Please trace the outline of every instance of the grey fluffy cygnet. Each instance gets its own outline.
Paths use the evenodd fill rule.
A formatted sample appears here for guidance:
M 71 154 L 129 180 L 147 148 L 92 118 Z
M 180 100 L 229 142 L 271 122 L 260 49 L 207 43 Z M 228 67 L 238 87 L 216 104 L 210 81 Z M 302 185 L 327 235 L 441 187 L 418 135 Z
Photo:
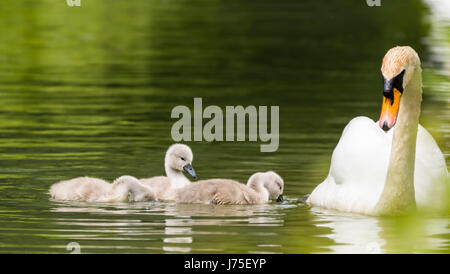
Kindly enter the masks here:
M 283 201 L 283 197 L 284 181 L 278 174 L 272 171 L 266 172 L 259 172 L 252 175 L 248 180 L 246 185 L 233 180 L 225 179 L 216 179 L 202 180 L 177 190 L 176 197 L 176 201 L 180 203 L 209 203 L 217 205 L 228 204 L 261 204 L 269 202 L 271 200 Z
M 69 180 L 59 182 L 51 186 L 50 190 L 50 194 L 53 199 L 60 200 L 84 201 L 91 202 L 122 202 L 133 201 L 137 202 L 144 201 L 150 201 L 155 200 L 156 197 L 154 191 L 149 187 L 143 184 L 133 176 L 124 175 L 118 178 L 112 184 L 102 179 L 87 177 L 80 177 Z
M 192 150 L 187 145 L 181 144 L 174 144 L 168 148 L 166 153 L 164 162 L 165 170 L 167 176 L 158 176 L 144 179 L 140 179 L 140 182 L 152 188 L 155 193 L 157 200 L 164 201 L 171 201 L 175 200 L 176 190 L 190 185 L 192 183 L 184 176 L 183 171 L 189 174 L 192 178 L 196 179 L 197 176 L 192 166 L 193 156 Z

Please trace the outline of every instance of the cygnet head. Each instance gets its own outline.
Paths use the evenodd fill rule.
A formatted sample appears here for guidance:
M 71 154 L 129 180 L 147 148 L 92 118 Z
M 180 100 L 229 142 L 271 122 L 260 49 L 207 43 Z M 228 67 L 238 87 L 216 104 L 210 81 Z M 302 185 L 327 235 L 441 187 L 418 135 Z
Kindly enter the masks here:
M 124 175 L 114 180 L 113 184 L 116 186 L 125 186 L 127 190 L 128 192 L 129 190 L 129 200 L 131 201 L 140 202 L 147 201 L 151 201 L 156 199 L 154 191 L 149 187 L 140 183 L 140 181 L 136 178 L 132 176 L 126 175 Z
M 420 93 L 413 96 L 414 104 L 419 103 L 420 105 L 421 95 L 421 87 L 418 89 L 408 89 L 409 84 L 413 78 L 419 80 L 421 86 L 421 76 L 420 59 L 415 50 L 408 46 L 398 46 L 389 50 L 383 58 L 381 70 L 383 79 L 383 102 L 379 122 L 379 126 L 386 131 L 393 127 L 396 123 L 399 112 L 400 102 L 402 98 L 408 93 L 420 91 Z
M 187 145 L 181 144 L 175 144 L 170 146 L 166 153 L 165 162 L 166 172 L 168 168 L 178 171 L 182 172 L 184 169 L 189 175 L 195 179 L 197 178 L 195 171 L 192 166 L 193 154 L 191 150 Z
M 263 186 L 267 190 L 269 195 L 269 199 L 274 200 L 276 199 L 277 202 L 282 202 L 284 199 L 282 195 L 284 188 L 284 182 L 282 178 L 276 173 L 272 171 L 266 172 L 259 172 L 252 175 L 249 179 L 247 183 L 250 187 L 255 188 L 258 184 Z

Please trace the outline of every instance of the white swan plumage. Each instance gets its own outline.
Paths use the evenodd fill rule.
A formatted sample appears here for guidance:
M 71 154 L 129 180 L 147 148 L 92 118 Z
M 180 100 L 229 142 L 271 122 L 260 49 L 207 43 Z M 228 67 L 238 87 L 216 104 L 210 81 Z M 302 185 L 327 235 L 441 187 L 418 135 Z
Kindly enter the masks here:
M 422 90 L 420 62 L 416 52 L 411 47 L 397 47 L 389 50 L 383 61 L 382 72 L 385 79 L 385 94 L 384 103 L 388 105 L 383 107 L 380 121 L 375 122 L 371 119 L 366 117 L 357 117 L 351 120 L 345 128 L 339 141 L 333 152 L 328 176 L 322 183 L 318 185 L 307 199 L 307 203 L 331 209 L 373 215 L 393 214 L 414 207 L 421 209 L 438 209 L 446 206 L 449 181 L 447 168 L 444 156 L 430 133 L 418 123 Z M 399 81 L 398 74 L 402 79 L 401 86 L 392 82 Z M 390 109 L 383 112 L 385 107 Z M 391 101 L 385 98 L 393 98 Z M 396 111 L 394 101 L 397 105 Z

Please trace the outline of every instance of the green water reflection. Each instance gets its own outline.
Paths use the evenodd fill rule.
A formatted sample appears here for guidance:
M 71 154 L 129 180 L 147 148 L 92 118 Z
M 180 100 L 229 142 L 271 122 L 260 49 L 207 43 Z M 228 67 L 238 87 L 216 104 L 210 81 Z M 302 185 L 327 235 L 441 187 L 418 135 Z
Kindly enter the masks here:
M 0 4 L 0 158 L 0 252 L 42 252 L 65 253 L 68 242 L 78 242 L 83 252 L 142 252 L 243 253 L 256 252 L 291 253 L 338 252 L 449 252 L 449 216 L 428 216 L 416 221 L 401 221 L 343 214 L 308 208 L 298 203 L 303 194 L 308 193 L 326 177 L 332 152 L 344 127 L 352 117 L 362 115 L 377 119 L 380 110 L 381 94 L 380 62 L 385 52 L 394 45 L 409 45 L 415 48 L 422 58 L 424 69 L 424 98 L 421 123 L 434 135 L 449 164 L 450 150 L 450 70 L 442 55 L 436 55 L 434 49 L 439 47 L 448 53 L 450 20 L 443 18 L 438 26 L 430 18 L 430 9 L 419 0 L 385 2 L 381 8 L 369 8 L 362 0 L 342 1 L 260 1 L 84 0 L 81 8 L 68 8 L 64 1 L 3 0 Z M 87 175 L 111 180 L 123 174 L 145 177 L 163 174 L 163 158 L 166 148 L 172 143 L 170 111 L 179 104 L 193 108 L 193 97 L 202 97 L 204 106 L 280 105 L 280 146 L 276 153 L 259 153 L 260 142 L 189 142 L 195 154 L 194 166 L 200 178 L 225 177 L 244 181 L 255 171 L 274 170 L 284 178 L 287 200 L 284 204 L 241 207 L 216 207 L 165 203 L 111 204 L 62 203 L 49 200 L 48 189 L 51 184 L 63 179 Z M 405 228 L 405 223 L 422 224 L 413 232 Z

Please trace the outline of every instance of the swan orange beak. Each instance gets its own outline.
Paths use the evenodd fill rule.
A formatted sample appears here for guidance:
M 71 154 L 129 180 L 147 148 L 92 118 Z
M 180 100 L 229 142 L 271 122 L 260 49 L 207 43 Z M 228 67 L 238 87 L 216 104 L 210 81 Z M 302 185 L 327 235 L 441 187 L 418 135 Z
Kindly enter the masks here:
M 395 88 L 393 88 L 393 93 L 394 94 L 389 97 L 383 96 L 383 100 L 381 112 L 379 121 L 379 125 L 384 131 L 388 131 L 390 129 L 395 125 L 397 118 L 399 110 L 400 103 L 400 99 L 402 94 L 400 91 Z

